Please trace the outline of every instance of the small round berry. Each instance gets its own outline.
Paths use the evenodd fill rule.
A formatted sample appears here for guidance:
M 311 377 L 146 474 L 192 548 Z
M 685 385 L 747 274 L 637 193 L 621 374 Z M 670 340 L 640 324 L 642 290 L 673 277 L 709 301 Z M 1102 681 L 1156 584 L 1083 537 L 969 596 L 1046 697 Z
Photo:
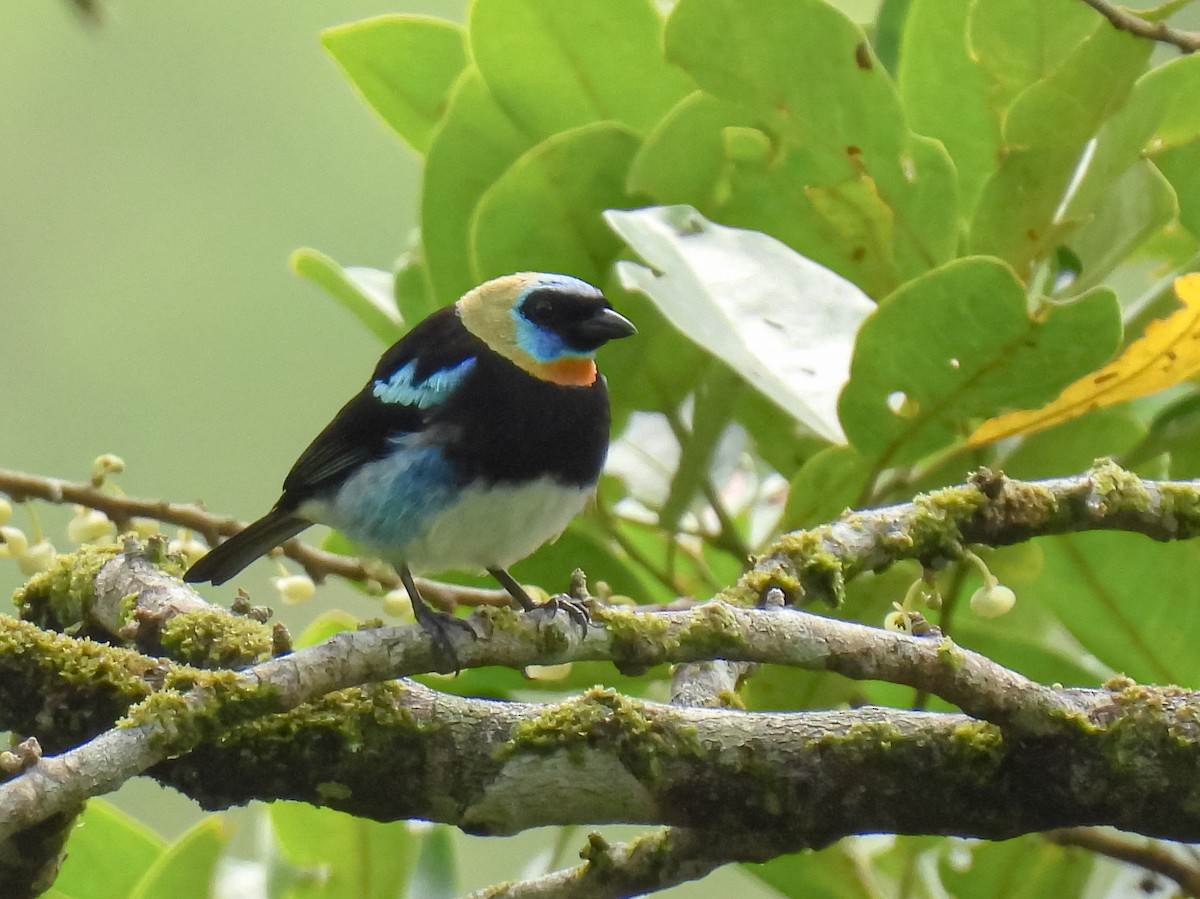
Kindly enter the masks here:
M 973 593 L 969 602 L 971 610 L 977 615 L 984 618 L 993 618 L 1001 616 L 1010 611 L 1016 603 L 1015 591 L 1006 586 L 998 584 L 985 584 Z
M 79 544 L 99 542 L 114 537 L 116 529 L 114 523 L 105 515 L 101 512 L 81 506 L 76 506 L 74 516 L 69 523 L 67 529 L 68 539 L 73 543 Z
M 290 576 L 272 578 L 272 584 L 280 594 L 283 601 L 288 604 L 297 604 L 312 598 L 316 591 L 315 583 L 306 575 L 288 575 Z
M 116 474 L 125 470 L 125 462 L 115 454 L 107 453 L 96 457 L 93 461 L 91 469 L 91 483 L 96 487 L 101 486 L 109 474 Z
M 0 530 L 0 538 L 4 540 L 2 547 L 6 556 L 18 558 L 26 553 L 29 547 L 28 537 L 18 528 L 10 526 L 2 526 Z
M 147 539 L 161 534 L 161 527 L 159 522 L 153 519 L 139 517 L 135 517 L 129 521 L 129 528 L 139 537 L 143 539 Z
M 181 530 L 177 538 L 169 542 L 167 548 L 169 553 L 182 555 L 190 567 L 207 554 L 208 548 L 205 544 L 198 540 L 188 530 Z
M 388 616 L 411 620 L 413 616 L 413 608 L 411 599 L 406 589 L 402 588 L 397 588 L 386 593 L 382 602 L 382 610 Z
M 57 556 L 54 546 L 48 540 L 44 539 L 29 547 L 26 552 L 16 556 L 19 569 L 25 576 L 33 575 L 51 568 Z

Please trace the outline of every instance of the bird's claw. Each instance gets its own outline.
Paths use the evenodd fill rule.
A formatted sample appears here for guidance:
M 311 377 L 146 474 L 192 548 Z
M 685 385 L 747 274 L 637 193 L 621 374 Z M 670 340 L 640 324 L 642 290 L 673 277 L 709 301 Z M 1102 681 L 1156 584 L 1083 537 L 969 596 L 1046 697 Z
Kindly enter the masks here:
M 435 660 L 442 671 L 457 674 L 461 667 L 451 634 L 454 627 L 463 630 L 474 640 L 479 636 L 469 621 L 455 616 L 447 612 L 430 610 L 427 614 L 419 616 L 419 623 L 432 641 Z
M 588 628 L 591 622 L 590 611 L 585 600 L 572 597 L 566 594 L 561 593 L 553 596 L 545 602 L 538 605 L 529 611 L 552 618 L 560 611 L 564 612 L 579 630 L 581 638 L 586 636 Z

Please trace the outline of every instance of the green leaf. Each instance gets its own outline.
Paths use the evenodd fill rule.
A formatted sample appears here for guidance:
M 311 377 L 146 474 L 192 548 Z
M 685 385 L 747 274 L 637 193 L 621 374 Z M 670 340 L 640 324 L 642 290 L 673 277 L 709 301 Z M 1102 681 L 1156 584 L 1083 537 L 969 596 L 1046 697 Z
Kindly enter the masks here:
M 564 271 L 593 282 L 602 281 L 620 246 L 600 217 L 604 209 L 625 204 L 624 180 L 639 139 L 624 126 L 612 123 L 595 123 L 553 136 L 524 154 L 488 189 L 479 202 L 471 223 L 472 268 L 480 281 L 516 271 Z
M 637 131 L 648 131 L 670 107 L 693 88 L 687 76 L 665 62 L 662 51 L 662 20 L 650 0 L 608 0 L 568 4 L 555 0 L 479 0 L 470 7 L 469 27 L 473 57 L 494 97 L 526 136 L 535 141 L 594 122 L 615 120 Z
M 1200 237 L 1200 139 L 1191 143 L 1164 151 L 1155 157 L 1155 164 L 1172 185 L 1178 201 L 1180 222 L 1195 236 Z
M 853 838 L 835 844 L 819 851 L 784 855 L 763 864 L 743 864 L 741 869 L 778 891 L 781 896 L 797 899 L 875 899 L 879 894 L 867 886 L 862 875 L 864 868 L 871 867 L 855 857 L 855 842 Z
M 304 629 L 296 639 L 294 644 L 297 649 L 303 648 L 321 643 L 340 632 L 354 630 L 359 625 L 359 619 L 350 613 L 340 609 L 330 609 L 316 616 Z
M 403 321 L 414 325 L 442 306 L 433 294 L 421 245 L 418 240 L 396 262 L 393 278 L 393 288 L 396 304 Z
M 1003 160 L 984 186 L 971 226 L 970 242 L 973 252 L 996 255 L 1010 263 L 1023 280 L 1029 279 L 1032 265 L 1051 251 L 1063 228 L 1054 219 L 1085 146 L 1104 122 L 1125 102 L 1152 49 L 1151 43 L 1105 26 L 1081 42 L 1049 77 L 1032 84 L 1015 99 L 1006 114 L 1003 137 Z
M 509 571 L 522 582 L 536 584 L 551 592 L 566 592 L 572 571 L 580 567 L 588 576 L 590 582 L 603 581 L 608 583 L 616 593 L 637 597 L 639 601 L 648 596 L 658 599 L 636 567 L 613 549 L 611 543 L 586 516 L 575 520 L 558 540 L 540 548 L 536 553 L 514 564 Z
M 683 441 L 678 467 L 671 481 L 669 494 L 659 513 L 659 525 L 670 532 L 675 530 L 680 518 L 689 507 L 708 479 L 713 453 L 730 420 L 743 381 L 723 365 L 712 366 L 696 386 L 691 427 Z
M 405 822 L 381 823 L 302 803 L 276 801 L 267 806 L 274 835 L 285 857 L 302 870 L 285 895 L 290 899 L 337 899 L 351 895 L 361 899 L 393 899 L 402 893 L 413 872 L 420 842 Z M 321 877 L 306 877 L 303 870 L 320 868 Z
M 1131 449 L 1145 435 L 1146 427 L 1125 405 L 1115 408 L 1099 409 L 1023 439 L 1015 450 L 1002 460 L 1001 466 L 1005 473 L 1016 478 L 1031 479 L 1061 476 L 1068 473 L 1084 472 L 1098 456 L 1119 457 Z
M 1116 180 L 1132 166 L 1143 160 L 1186 143 L 1200 135 L 1200 123 L 1193 119 L 1194 104 L 1185 99 L 1200 93 L 1200 56 L 1192 55 L 1179 58 L 1152 69 L 1137 80 L 1127 102 L 1100 128 L 1090 160 L 1063 214 L 1066 220 L 1083 220 L 1104 200 Z
M 967 599 L 983 581 L 972 571 L 961 587 L 958 613 L 953 620 L 953 631 L 956 642 L 1038 682 L 1077 685 L 1095 685 L 1112 676 L 1114 671 L 1091 656 L 1060 620 L 1052 608 L 1036 600 L 1029 587 L 1046 577 L 1044 544 L 1040 540 L 994 550 L 980 547 L 983 559 L 1000 582 L 1016 592 L 1018 600 L 1010 612 L 999 618 L 981 619 L 968 611 Z
M 1161 410 L 1154 418 L 1142 442 L 1120 457 L 1121 464 L 1129 468 L 1137 468 L 1165 453 L 1169 453 L 1169 476 L 1174 479 L 1185 480 L 1200 477 L 1200 393 L 1192 392 Z M 1103 455 L 1114 456 L 1119 454 L 1104 450 Z
M 956 165 L 960 213 L 968 216 L 987 177 L 995 170 L 1000 140 L 999 120 L 989 105 L 985 78 L 967 46 L 966 29 L 972 5 L 961 0 L 912 0 L 904 25 L 897 78 L 898 88 L 908 121 L 913 129 L 941 141 Z
M 901 56 L 901 45 L 904 29 L 913 4 L 913 0 L 882 0 L 876 19 L 875 33 L 873 39 L 876 55 L 887 70 L 893 73 L 897 71 Z
M 632 340 L 617 341 L 606 346 L 601 353 L 601 368 L 608 377 L 615 433 L 620 431 L 632 413 L 639 410 L 670 409 L 677 407 L 693 389 L 697 372 L 705 371 L 710 356 L 677 331 L 646 295 L 623 289 L 614 271 L 601 286 L 615 308 L 637 325 L 638 333 Z
M 781 524 L 783 530 L 801 529 L 833 521 L 846 509 L 852 506 L 867 484 L 871 474 L 870 461 L 853 448 L 846 446 L 834 446 L 826 448 L 809 459 L 792 480 Z
M 432 133 L 445 111 L 451 87 L 467 63 L 466 39 L 462 27 L 448 21 L 421 16 L 396 14 L 382 16 L 327 29 L 322 33 L 321 42 L 344 70 L 357 90 L 379 116 L 418 152 L 425 153 L 428 149 Z
M 426 161 L 422 186 L 421 227 L 425 259 L 432 295 L 439 306 L 454 301 L 482 280 L 473 267 L 470 250 L 470 222 L 476 207 L 485 192 L 531 144 L 519 131 L 492 96 L 478 70 L 472 65 L 465 70 L 453 90 L 449 109 L 431 144 Z
M 856 329 L 874 306 L 855 286 L 763 234 L 711 224 L 689 207 L 656 207 L 633 211 L 610 211 L 605 218 L 651 267 L 622 262 L 619 271 L 626 284 L 647 294 L 678 329 L 719 359 L 794 418 L 830 441 L 844 439 L 836 415 L 837 395 L 847 377 L 847 367 Z
M 1045 565 L 1042 577 L 1020 589 L 1018 605 L 1029 600 L 1049 608 L 1087 651 L 1112 670 L 1123 672 L 1138 681 L 1176 684 L 1193 689 L 1200 683 L 1200 658 L 1195 651 L 1195 634 L 1200 631 L 1200 606 L 1183 600 L 1191 594 L 1200 575 L 1200 547 L 1193 543 L 1156 544 L 1139 535 L 1116 533 L 1090 533 L 1044 540 Z
M 392 293 L 392 277 L 389 273 L 363 267 L 343 268 L 331 258 L 315 249 L 303 248 L 292 253 L 290 264 L 296 274 L 323 288 L 373 333 L 388 345 L 397 340 L 404 330 Z
M 1152 70 L 1143 79 L 1147 92 L 1162 96 L 1162 112 L 1154 130 L 1153 141 L 1149 149 L 1154 152 L 1190 143 L 1200 136 L 1200 105 L 1194 101 L 1200 88 L 1200 58 L 1193 54 L 1180 57 Z
M 663 204 L 688 204 L 702 208 L 711 208 L 718 204 L 717 197 L 727 162 L 725 132 L 726 127 L 753 125 L 753 120 L 734 105 L 717 99 L 706 93 L 697 91 L 684 98 L 664 116 L 646 138 L 632 162 L 629 174 L 629 190 Z
M 893 83 L 873 55 L 861 29 L 822 0 L 765 0 L 749 5 L 733 0 L 681 0 L 668 22 L 666 37 L 667 56 L 688 70 L 705 91 L 760 119 L 758 126 L 774 139 L 775 151 L 768 166 L 748 166 L 751 177 L 743 185 L 734 171 L 726 223 L 768 231 L 803 253 L 846 274 L 848 270 L 823 258 L 811 233 L 802 243 L 781 230 L 815 216 L 818 222 L 809 229 L 834 228 L 826 243 L 852 238 L 848 250 L 852 257 L 878 254 L 879 226 L 890 218 L 895 227 L 888 236 L 889 250 L 875 261 L 876 267 L 894 264 L 901 278 L 911 276 L 953 256 L 957 239 L 953 168 L 944 149 L 909 132 Z M 834 192 L 836 203 L 818 208 L 808 198 L 812 189 Z M 854 280 L 877 295 L 891 288 L 875 269 L 873 281 Z M 830 208 L 842 210 L 840 215 L 826 220 Z
M 967 30 L 970 53 L 987 79 L 987 90 L 995 116 L 999 119 L 1018 94 L 1034 83 L 1050 77 L 1085 37 L 1108 26 L 1091 10 L 1074 0 L 971 0 Z
M 56 881 L 56 887 L 73 899 L 127 899 L 139 880 L 167 847 L 166 841 L 139 821 L 104 799 L 92 799 L 88 803 L 69 839 L 67 846 L 67 857 Z
M 425 836 L 414 875 L 410 895 L 422 899 L 452 899 L 459 895 L 456 852 L 454 844 L 453 831 L 447 826 L 437 825 Z
M 1079 275 L 1070 283 L 1068 293 L 1077 294 L 1109 278 L 1112 272 L 1151 237 L 1176 218 L 1178 209 L 1175 192 L 1163 174 L 1150 162 L 1139 159 L 1112 185 L 1086 220 L 1068 237 L 1066 245 L 1076 257 L 1080 266 Z
M 1072 899 L 1081 895 L 1095 865 L 1096 855 L 1082 850 L 1061 847 L 1034 835 L 1001 842 L 981 842 L 970 845 L 970 863 L 965 867 L 959 863 L 959 847 L 943 846 L 940 871 L 946 891 L 958 899 L 1040 899 L 1052 896 L 1061 899 Z
M 856 342 L 850 380 L 840 399 L 841 420 L 853 445 L 881 467 L 913 461 L 960 438 L 967 419 L 991 417 L 1006 408 L 1035 408 L 1051 399 L 1067 384 L 1107 362 L 1121 339 L 1120 311 L 1111 290 L 1096 290 L 1067 305 L 1052 306 L 1035 318 L 1028 314 L 1025 294 L 1010 269 L 998 260 L 976 257 L 957 260 L 909 283 L 887 298 L 864 324 Z
M 172 843 L 143 876 L 128 895 L 129 899 L 158 899 L 169 896 L 173 899 L 207 899 L 212 893 L 212 882 L 218 860 L 232 833 L 221 814 L 207 815 Z

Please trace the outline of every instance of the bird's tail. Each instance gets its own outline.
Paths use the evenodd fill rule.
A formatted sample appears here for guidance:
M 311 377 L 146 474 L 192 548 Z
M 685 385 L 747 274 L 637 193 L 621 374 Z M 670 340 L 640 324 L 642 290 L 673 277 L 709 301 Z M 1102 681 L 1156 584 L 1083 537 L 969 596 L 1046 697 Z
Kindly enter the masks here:
M 191 584 L 211 581 L 214 585 L 223 584 L 241 571 L 253 561 L 284 541 L 294 536 L 311 524 L 308 520 L 276 509 L 224 542 L 215 547 L 186 571 L 183 579 Z

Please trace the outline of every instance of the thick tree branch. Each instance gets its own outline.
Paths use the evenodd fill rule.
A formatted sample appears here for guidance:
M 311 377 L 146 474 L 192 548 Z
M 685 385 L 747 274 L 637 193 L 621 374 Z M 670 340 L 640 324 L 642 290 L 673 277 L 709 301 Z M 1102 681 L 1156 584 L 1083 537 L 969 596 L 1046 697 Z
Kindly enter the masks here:
M 766 835 L 774 853 L 824 845 L 851 833 L 942 833 L 998 839 L 1059 827 L 1107 822 L 1126 830 L 1182 841 L 1200 838 L 1200 785 L 1193 776 L 1200 759 L 1196 694 L 1132 687 L 1105 693 L 1092 715 L 1064 718 L 1056 734 L 1021 739 L 959 714 L 879 709 L 769 713 L 677 708 L 633 700 L 600 688 L 557 705 L 491 702 L 442 694 L 408 683 L 393 682 L 339 693 L 294 712 L 253 722 L 152 771 L 157 778 L 176 785 L 207 807 L 222 807 L 256 798 L 294 798 L 382 820 L 417 818 L 444 821 L 474 833 L 507 834 L 534 826 L 623 822 Z M 1128 758 L 1154 761 L 1130 766 Z
M 567 899 L 615 899 L 652 892 L 689 880 L 698 879 L 731 861 L 766 860 L 786 850 L 771 851 L 772 840 L 758 832 L 748 841 L 745 835 L 720 834 L 689 828 L 667 828 L 622 844 L 610 845 L 595 833 L 580 854 L 586 863 L 574 868 L 555 871 L 534 879 L 487 888 L 472 894 L 468 899 Z M 728 707 L 741 679 L 752 666 L 746 663 L 711 661 L 676 665 L 672 673 L 672 706 L 712 708 Z
M 608 658 L 631 670 L 666 661 L 767 661 L 911 685 L 941 696 L 975 716 L 1002 726 L 1006 758 L 1031 746 L 1091 733 L 1102 743 L 1110 737 L 1109 717 L 1127 723 L 1125 708 L 1138 696 L 1045 688 L 945 640 L 902 635 L 789 610 L 740 609 L 713 603 L 686 611 L 651 614 L 596 607 L 596 625 L 582 639 L 565 623 L 499 609 L 483 609 L 470 619 L 485 640 L 463 639 L 455 648 L 464 667 L 495 664 L 515 666 Z M 420 629 L 400 627 L 341 634 L 321 646 L 262 662 L 239 674 L 201 672 L 91 645 L 92 673 L 103 682 L 107 665 L 134 673 L 100 691 L 109 707 L 130 708 L 128 724 L 60 756 L 48 758 L 0 789 L 0 837 L 73 805 L 168 757 L 195 751 L 175 768 L 211 755 L 215 740 L 227 749 L 234 733 L 251 733 L 281 719 L 308 728 L 307 708 L 297 708 L 345 687 L 434 669 L 434 652 Z M 1195 485 L 1146 482 L 1104 463 L 1084 477 L 1025 484 L 982 472 L 970 484 L 921 497 L 913 503 L 844 517 L 831 525 L 787 536 L 727 596 L 745 602 L 780 589 L 796 600 L 839 597 L 846 578 L 910 557 L 931 566 L 958 556 L 964 543 L 1003 545 L 1037 535 L 1103 527 L 1138 531 L 1162 540 L 1190 536 L 1200 527 Z M 44 695 L 57 694 L 61 704 L 87 691 L 77 676 L 63 680 L 70 654 L 83 652 L 81 641 L 55 637 L 24 623 L 0 625 L 0 669 L 20 673 L 21 680 L 0 687 L 26 691 L 23 699 L 0 697 L 0 710 L 35 707 Z M 1157 805 L 1137 811 L 1084 804 L 1065 796 L 1052 823 L 1018 813 L 1003 828 L 969 815 L 954 826 L 982 836 L 1099 820 L 1152 833 L 1192 827 L 1186 814 L 1167 826 L 1158 819 L 1168 803 L 1160 787 Z M 894 737 L 941 748 L 967 719 L 942 716 L 909 720 L 904 712 L 879 712 L 866 723 L 859 713 L 803 713 L 795 719 L 827 741 L 848 721 L 859 721 L 871 741 L 895 745 Z M 347 810 L 384 817 L 432 817 L 487 831 L 549 823 L 537 810 L 517 809 L 512 820 L 498 820 L 469 802 L 455 815 L 444 806 L 378 805 L 357 792 Z M 566 802 L 550 813 L 573 820 L 626 820 L 708 827 L 712 825 L 663 799 L 619 813 Z M 257 770 L 243 758 L 222 767 L 223 779 L 193 791 L 213 804 L 258 796 L 262 783 L 232 786 L 227 773 L 240 766 Z M 472 741 L 486 747 L 488 734 L 514 740 L 508 705 L 489 703 Z M 756 739 L 772 745 L 783 718 L 704 712 L 764 730 Z M 1158 739 L 1188 734 L 1195 725 L 1182 718 L 1143 722 Z M 303 771 L 293 771 L 287 787 L 263 770 L 268 798 L 301 790 Z M 858 826 L 900 829 L 926 824 L 877 821 L 868 814 Z M 1165 693 L 1171 709 L 1191 706 L 1190 695 Z M 793 822 L 806 843 L 820 834 Z M 1088 778 L 1112 779 L 1114 772 L 1087 769 Z M 531 789 L 524 777 L 511 777 L 511 788 Z M 1162 747 L 1146 747 L 1149 757 L 1163 758 Z M 620 715 L 611 720 L 618 734 L 624 732 Z M 329 799 L 318 788 L 309 801 Z M 694 782 L 681 795 L 699 795 Z M 268 717 L 289 709 L 299 716 Z M 441 707 L 452 718 L 462 709 Z M 537 778 L 534 795 L 547 789 Z M 126 564 L 119 556 L 103 566 Z
M 1200 50 L 1200 33 L 1190 32 L 1172 28 L 1164 21 L 1151 21 L 1123 7 L 1117 6 L 1107 0 L 1081 0 L 1086 4 L 1099 12 L 1116 28 L 1141 37 L 1173 45 L 1183 52 L 1188 53 Z

